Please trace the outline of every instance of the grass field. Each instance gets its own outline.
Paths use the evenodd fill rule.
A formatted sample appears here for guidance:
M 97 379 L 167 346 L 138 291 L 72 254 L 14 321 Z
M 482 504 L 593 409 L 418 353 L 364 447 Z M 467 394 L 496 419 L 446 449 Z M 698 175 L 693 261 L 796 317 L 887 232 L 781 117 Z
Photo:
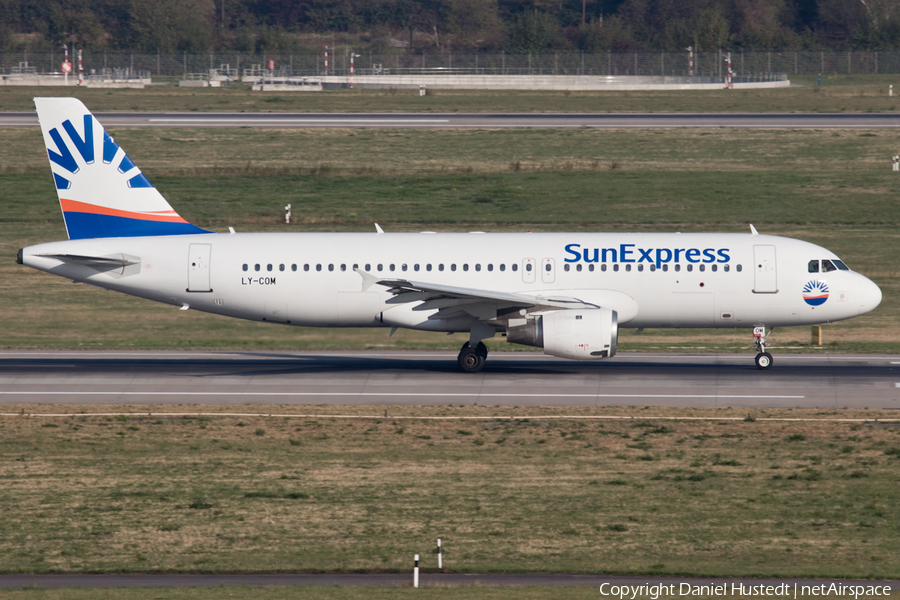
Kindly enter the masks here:
M 152 86 L 143 90 L 86 89 L 43 87 L 0 87 L 0 111 L 33 111 L 32 98 L 36 96 L 75 96 L 81 99 L 94 111 L 201 111 L 293 112 L 636 112 L 894 112 L 900 107 L 900 94 L 888 98 L 888 85 L 900 83 L 900 74 L 855 76 L 835 75 L 823 77 L 823 86 L 817 86 L 815 76 L 794 76 L 792 82 L 801 84 L 787 88 L 745 90 L 593 92 L 435 90 L 420 98 L 418 90 L 335 90 L 316 93 L 252 92 L 249 86 L 241 84 L 223 88 L 179 88 L 174 85 Z
M 443 600 L 489 600 L 514 598 L 524 600 L 564 599 L 569 600 L 596 600 L 598 593 L 597 587 L 579 586 L 547 587 L 492 587 L 475 584 L 471 586 L 449 587 L 423 587 L 417 590 L 410 587 L 357 587 L 323 586 L 301 587 L 290 586 L 278 587 L 237 587 L 142 589 L 110 589 L 27 590 L 2 592 L 5 600 L 61 599 L 72 600 L 218 600 L 222 598 L 242 598 L 258 600 L 281 600 L 286 598 L 302 600 L 309 598 L 320 600 L 365 600 L 418 598 L 439 598 Z M 895 599 L 900 596 L 896 590 L 889 595 L 880 597 Z M 691 596 L 691 598 L 706 599 L 712 596 Z M 637 598 L 654 598 L 650 595 L 638 595 Z M 657 596 L 664 600 L 674 596 Z M 742 596 L 747 599 L 756 596 Z
M 772 339 L 777 351 L 843 351 L 900 352 L 900 314 L 897 251 L 900 246 L 896 200 L 900 192 L 900 178 L 889 169 L 889 157 L 896 151 L 894 136 L 882 131 L 685 130 L 490 130 L 486 131 L 121 129 L 112 133 L 182 215 L 199 225 L 221 231 L 232 225 L 240 231 L 371 231 L 375 221 L 390 231 L 443 230 L 747 231 L 751 222 L 762 232 L 797 237 L 824 245 L 883 287 L 883 305 L 867 316 L 826 327 L 824 347 L 811 347 L 808 328 L 778 330 Z M 326 330 L 277 327 L 182 311 L 72 283 L 13 264 L 14 252 L 24 245 L 66 238 L 39 133 L 25 128 L 0 131 L 0 182 L 4 204 L 0 228 L 0 289 L 7 307 L 0 318 L 0 348 L 229 348 L 236 349 L 457 348 L 456 339 L 401 330 L 392 339 L 382 330 Z M 652 330 L 637 334 L 623 329 L 621 350 L 749 351 L 747 331 Z M 282 225 L 284 204 L 293 203 L 295 224 Z M 501 341 L 494 348 L 514 349 Z
M 742 410 L 725 409 L 529 409 L 529 419 L 502 420 L 520 409 L 449 406 L 441 408 L 365 407 L 253 407 L 261 416 L 182 417 L 166 415 L 35 417 L 0 417 L 0 555 L 4 572 L 157 571 L 406 571 L 411 555 L 422 554 L 422 568 L 435 569 L 434 538 L 443 538 L 444 568 L 454 571 L 558 571 L 753 576 L 899 577 L 896 544 L 900 526 L 893 517 L 900 495 L 896 483 L 900 428 L 876 425 L 871 419 L 897 417 L 890 411 Z M 28 412 L 130 411 L 127 407 L 20 407 Z M 224 412 L 222 407 L 194 406 L 175 410 Z M 697 417 L 735 420 L 665 420 L 660 417 Z M 867 425 L 842 419 L 870 419 Z M 365 418 L 332 418 L 331 413 Z M 305 415 L 266 417 L 266 413 Z M 146 407 L 154 412 L 173 408 Z

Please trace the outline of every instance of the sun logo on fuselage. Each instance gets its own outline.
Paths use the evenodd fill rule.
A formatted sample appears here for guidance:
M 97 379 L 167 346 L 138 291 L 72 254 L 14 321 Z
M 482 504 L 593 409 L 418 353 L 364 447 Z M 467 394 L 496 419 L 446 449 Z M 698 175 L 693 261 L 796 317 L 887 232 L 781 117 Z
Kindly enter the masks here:
M 803 299 L 808 305 L 815 306 L 819 306 L 825 303 L 829 296 L 829 290 L 827 285 L 824 281 L 818 280 L 813 280 L 806 283 L 803 288 Z

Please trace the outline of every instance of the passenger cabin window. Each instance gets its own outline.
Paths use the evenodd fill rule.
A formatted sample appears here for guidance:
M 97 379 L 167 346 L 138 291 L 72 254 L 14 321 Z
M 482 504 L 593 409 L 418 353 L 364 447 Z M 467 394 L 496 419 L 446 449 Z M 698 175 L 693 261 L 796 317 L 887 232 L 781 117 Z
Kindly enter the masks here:
M 321 264 L 317 264 L 316 267 L 316 271 L 322 271 L 322 266 Z
M 501 264 L 499 265 L 499 269 L 502 273 L 503 272 L 505 271 L 505 264 Z
M 468 264 L 466 263 L 467 264 L 463 264 L 463 271 L 465 271 L 467 272 L 469 268 Z
M 742 270 L 742 265 L 738 264 L 737 266 L 736 264 L 736 270 L 737 272 L 741 272 Z
M 346 264 L 341 264 L 340 266 L 340 270 L 342 271 L 346 271 Z
M 650 264 L 650 270 L 651 272 L 655 272 L 656 269 L 656 265 L 654 264 Z
M 456 271 L 456 264 L 454 263 L 450 265 L 450 270 L 454 272 Z
M 430 263 L 426 265 L 426 271 L 430 272 L 432 270 L 432 266 Z
M 279 271 L 285 271 L 285 266 L 284 264 L 280 264 L 279 267 Z
M 442 263 L 438 265 L 438 270 L 440 271 L 444 271 L 444 266 Z
M 588 268 L 590 272 L 593 272 L 594 270 L 594 265 L 592 264 L 590 264 Z M 606 268 L 602 269 L 605 270 L 605 269 Z M 605 265 L 604 266 L 605 268 Z
M 687 264 L 686 267 L 687 271 L 690 272 L 693 270 L 693 265 L 691 264 Z
M 475 271 L 480 272 L 481 268 L 481 267 L 480 263 L 476 263 L 475 266 Z
M 365 271 L 369 272 L 370 270 L 371 272 L 371 264 L 366 264 L 365 267 Z
M 244 271 L 248 271 L 249 267 L 247 263 L 243 264 L 242 269 Z
M 619 264 L 617 263 L 616 262 L 613 266 L 613 270 L 617 272 L 618 270 L 619 272 Z
M 271 272 L 273 270 L 273 266 L 272 264 L 268 264 L 267 267 L 267 271 Z
M 726 265 L 723 266 L 723 270 L 726 272 L 730 271 L 730 266 L 726 264 Z
M 255 271 L 257 271 L 257 272 L 261 270 L 261 268 L 260 264 L 255 264 L 254 267 Z
M 570 270 L 570 266 L 569 264 L 565 264 L 564 267 L 564 271 L 567 272 Z
M 516 271 L 518 270 L 518 265 L 514 263 L 514 264 L 511 265 L 511 270 L 515 272 Z
M 822 260 L 821 262 L 822 268 L 822 272 L 829 272 L 837 270 L 837 267 L 829 260 Z
M 294 273 L 295 272 L 297 271 L 297 264 L 293 264 L 291 265 L 291 269 Z
M 407 263 L 406 265 L 405 263 L 401 265 L 401 270 L 404 272 L 406 272 L 408 267 L 407 268 Z
M 818 273 L 819 271 L 819 261 L 817 260 L 811 260 L 808 264 L 808 272 L 811 273 Z
M 607 266 L 606 264 L 602 264 L 601 267 L 601 271 L 605 272 L 606 270 L 607 272 Z M 589 266 L 592 268 L 594 266 L 593 264 Z
M 309 271 L 310 269 L 310 265 L 308 264 L 304 264 L 304 268 L 303 266 L 304 271 Z
M 488 272 L 492 272 L 493 270 L 493 266 L 492 264 L 488 264 L 487 266 L 487 270 Z

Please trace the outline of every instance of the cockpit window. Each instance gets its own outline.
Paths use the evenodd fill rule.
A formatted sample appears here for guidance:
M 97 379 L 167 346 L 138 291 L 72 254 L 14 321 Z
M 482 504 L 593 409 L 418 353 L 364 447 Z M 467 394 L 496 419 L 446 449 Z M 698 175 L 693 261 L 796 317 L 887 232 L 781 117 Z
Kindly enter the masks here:
M 822 268 L 822 272 L 829 272 L 837 270 L 837 267 L 833 264 L 831 260 L 821 260 Z
M 832 261 L 839 270 L 848 271 L 850 270 L 841 260 L 835 259 Z
M 808 272 L 811 273 L 818 273 L 819 271 L 819 261 L 817 260 L 811 260 L 808 264 Z

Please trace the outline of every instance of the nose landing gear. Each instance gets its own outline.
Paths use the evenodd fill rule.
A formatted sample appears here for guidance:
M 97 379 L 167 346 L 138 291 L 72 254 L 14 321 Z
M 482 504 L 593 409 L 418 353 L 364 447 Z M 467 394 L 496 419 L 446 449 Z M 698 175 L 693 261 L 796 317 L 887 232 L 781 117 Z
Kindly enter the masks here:
M 755 358 L 755 362 L 758 369 L 763 370 L 769 369 L 773 363 L 773 356 L 764 349 L 769 345 L 766 339 L 766 329 L 764 325 L 759 327 L 754 327 L 753 335 L 755 339 L 754 343 L 757 349 L 758 353 Z M 768 332 L 771 333 L 772 329 Z

